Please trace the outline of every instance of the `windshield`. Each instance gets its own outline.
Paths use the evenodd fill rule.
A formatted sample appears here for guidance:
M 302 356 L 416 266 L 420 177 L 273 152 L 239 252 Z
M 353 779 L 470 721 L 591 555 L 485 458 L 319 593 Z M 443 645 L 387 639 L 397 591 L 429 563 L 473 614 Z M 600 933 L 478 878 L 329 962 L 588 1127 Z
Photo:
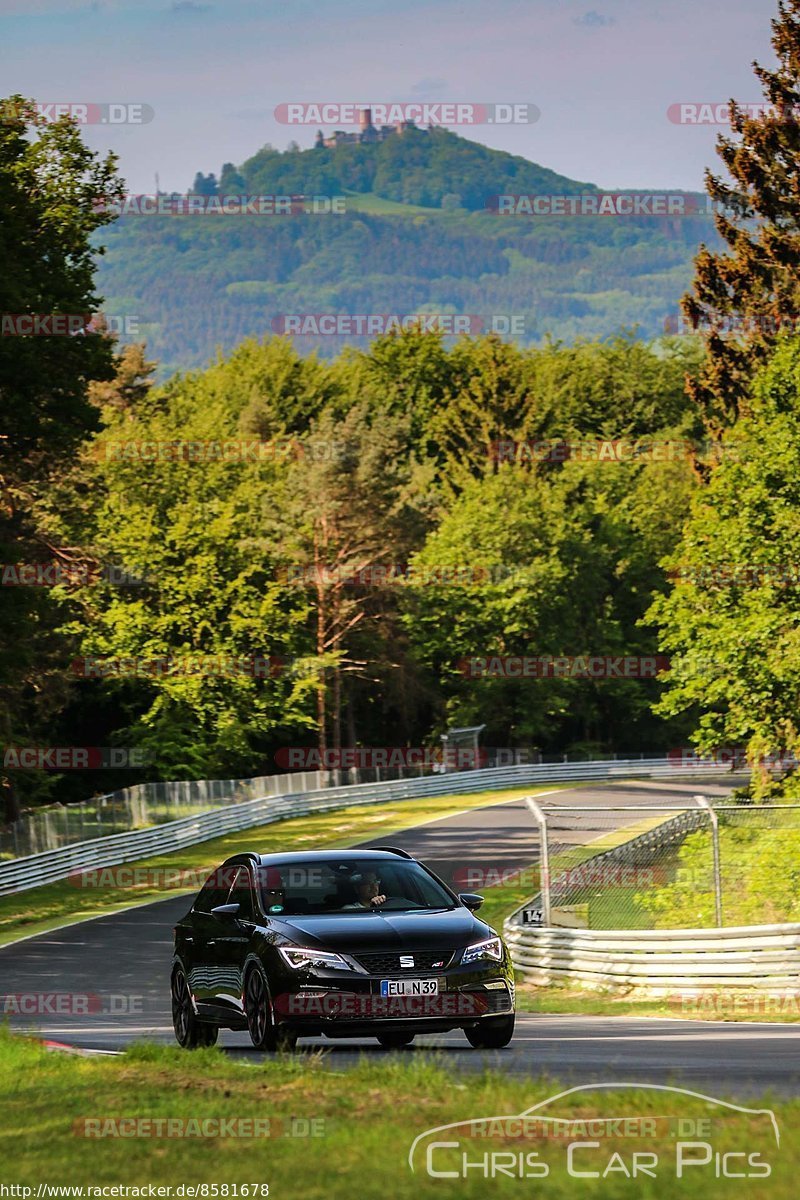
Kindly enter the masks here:
M 409 911 L 454 908 L 453 900 L 443 887 L 415 862 L 400 858 L 396 860 L 363 860 L 344 856 L 341 860 L 296 862 L 290 864 L 264 866 L 259 869 L 259 885 L 264 911 L 269 915 L 329 914 L 362 913 L 369 911 Z

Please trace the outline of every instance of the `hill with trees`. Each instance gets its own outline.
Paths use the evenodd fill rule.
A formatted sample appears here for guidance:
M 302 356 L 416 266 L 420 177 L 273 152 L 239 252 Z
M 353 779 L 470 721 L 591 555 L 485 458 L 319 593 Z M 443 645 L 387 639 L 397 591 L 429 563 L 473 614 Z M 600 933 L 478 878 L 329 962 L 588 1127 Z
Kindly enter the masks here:
M 98 281 L 109 313 L 131 317 L 131 326 L 161 364 L 161 376 L 212 361 L 218 349 L 227 354 L 244 339 L 281 329 L 284 314 L 467 314 L 505 333 L 513 316 L 520 345 L 541 345 L 548 336 L 564 340 L 614 336 L 620 329 L 637 327 L 644 338 L 658 338 L 678 317 L 680 298 L 692 281 L 692 259 L 700 243 L 719 244 L 712 222 L 707 216 L 560 216 L 500 215 L 492 211 L 492 198 L 502 194 L 578 195 L 595 193 L 595 186 L 564 178 L 536 164 L 441 130 L 411 131 L 377 144 L 279 152 L 267 146 L 237 168 L 228 162 L 217 176 L 198 174 L 193 190 L 204 195 L 343 197 L 345 212 L 270 214 L 122 215 L 105 234 L 107 253 L 99 262 Z M 365 338 L 309 334 L 295 339 L 298 350 L 335 358 L 347 340 L 364 347 Z

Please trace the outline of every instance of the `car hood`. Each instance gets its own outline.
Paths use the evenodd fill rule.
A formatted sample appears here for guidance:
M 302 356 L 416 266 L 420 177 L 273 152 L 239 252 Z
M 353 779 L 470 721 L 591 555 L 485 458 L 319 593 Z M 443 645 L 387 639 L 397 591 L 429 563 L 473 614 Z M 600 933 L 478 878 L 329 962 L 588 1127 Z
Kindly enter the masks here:
M 490 929 L 464 908 L 407 913 L 375 910 L 361 914 L 310 916 L 299 915 L 281 922 L 288 936 L 295 938 L 306 937 L 318 946 L 353 953 L 359 951 L 405 949 L 426 950 L 453 949 L 492 935 Z

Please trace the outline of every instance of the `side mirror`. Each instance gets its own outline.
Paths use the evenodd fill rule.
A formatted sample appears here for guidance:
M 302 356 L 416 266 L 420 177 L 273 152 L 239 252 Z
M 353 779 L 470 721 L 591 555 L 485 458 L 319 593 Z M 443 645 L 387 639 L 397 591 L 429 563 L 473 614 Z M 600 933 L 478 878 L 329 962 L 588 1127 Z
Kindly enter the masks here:
M 480 895 L 471 893 L 459 893 L 459 899 L 462 904 L 471 911 L 474 912 L 480 908 L 484 901 L 484 897 Z
M 229 903 L 217 906 L 211 910 L 211 914 L 219 919 L 223 920 L 235 918 L 239 914 L 240 907 L 240 903 Z

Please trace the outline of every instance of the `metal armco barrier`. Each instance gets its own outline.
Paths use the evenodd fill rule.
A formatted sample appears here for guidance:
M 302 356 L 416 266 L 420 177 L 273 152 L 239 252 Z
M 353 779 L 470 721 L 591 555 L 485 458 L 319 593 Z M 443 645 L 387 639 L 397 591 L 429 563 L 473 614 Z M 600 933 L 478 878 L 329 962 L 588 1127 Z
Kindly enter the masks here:
M 731 927 L 724 930 L 712 929 L 597 931 L 581 929 L 527 928 L 507 923 L 504 932 L 515 966 L 527 981 L 542 985 L 572 982 L 586 987 L 642 989 L 653 995 L 696 991 L 712 991 L 733 987 L 772 991 L 800 992 L 800 924 Z
M 504 923 L 504 933 L 516 970 L 526 981 L 537 985 L 570 984 L 587 988 L 632 991 L 650 995 L 701 994 L 734 988 L 800 999 L 800 923 L 736 925 L 724 928 L 594 929 L 550 922 L 550 913 L 571 898 L 569 882 L 561 881 L 556 867 L 554 882 L 547 873 L 547 887 L 511 914 Z M 798 805 L 761 806 L 751 810 L 723 804 L 714 806 L 714 821 L 709 823 L 710 807 L 704 797 L 697 797 L 698 807 L 681 812 L 613 848 L 584 859 L 561 873 L 607 873 L 612 877 L 616 867 L 650 862 L 651 855 L 668 848 L 704 826 L 717 834 L 717 816 L 734 814 L 749 817 L 793 814 Z M 570 805 L 538 805 L 532 796 L 527 803 L 542 817 L 544 847 L 548 842 L 547 819 L 580 812 Z M 717 925 L 720 921 L 719 846 L 715 835 L 714 870 Z M 630 806 L 624 810 L 632 815 L 649 810 Z
M 94 870 L 171 852 L 229 833 L 294 817 L 342 807 L 382 803 L 411 799 L 561 782 L 610 781 L 636 778 L 678 779 L 701 774 L 713 777 L 730 773 L 730 766 L 709 762 L 679 768 L 667 758 L 656 758 L 575 763 L 525 764 L 492 769 L 455 772 L 375 784 L 364 784 L 261 797 L 149 828 L 98 838 L 0 864 L 0 896 L 64 879 L 83 870 Z

